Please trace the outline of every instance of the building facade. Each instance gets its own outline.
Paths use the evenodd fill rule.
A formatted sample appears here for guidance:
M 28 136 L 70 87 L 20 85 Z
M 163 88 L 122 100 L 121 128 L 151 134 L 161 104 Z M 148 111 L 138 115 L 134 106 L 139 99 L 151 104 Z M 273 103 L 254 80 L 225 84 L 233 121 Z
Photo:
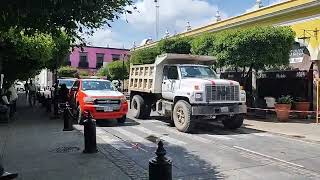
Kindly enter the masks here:
M 87 70 L 94 72 L 103 66 L 105 66 L 109 63 L 115 61 L 122 60 L 126 60 L 130 50 L 126 49 L 111 48 L 103 47 L 99 47 L 87 46 L 85 47 L 79 48 L 75 48 L 70 55 L 69 60 L 69 65 L 80 69 Z

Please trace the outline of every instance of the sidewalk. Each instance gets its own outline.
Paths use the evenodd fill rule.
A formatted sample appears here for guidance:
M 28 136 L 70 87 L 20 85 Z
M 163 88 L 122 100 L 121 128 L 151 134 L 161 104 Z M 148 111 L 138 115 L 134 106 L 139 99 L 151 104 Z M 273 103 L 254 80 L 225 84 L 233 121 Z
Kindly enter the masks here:
M 45 113 L 45 109 L 39 107 L 31 108 L 26 106 L 26 101 L 25 96 L 21 94 L 18 104 L 16 118 L 8 124 L 0 124 L 0 162 L 2 160 L 4 167 L 6 171 L 19 173 L 19 179 L 34 180 L 68 180 L 75 179 L 73 180 L 107 179 L 114 180 L 118 179 L 120 180 L 131 179 L 123 172 L 102 153 L 90 154 L 83 154 L 83 136 L 79 131 L 63 132 L 63 121 L 60 119 L 53 120 Z
M 268 119 L 248 119 L 244 121 L 244 127 L 258 130 L 265 131 L 286 136 L 308 141 L 319 142 L 320 144 L 320 123 L 316 124 L 314 119 L 312 120 L 297 120 L 291 119 L 287 122 L 280 122 L 275 119 L 277 118 L 272 118 Z

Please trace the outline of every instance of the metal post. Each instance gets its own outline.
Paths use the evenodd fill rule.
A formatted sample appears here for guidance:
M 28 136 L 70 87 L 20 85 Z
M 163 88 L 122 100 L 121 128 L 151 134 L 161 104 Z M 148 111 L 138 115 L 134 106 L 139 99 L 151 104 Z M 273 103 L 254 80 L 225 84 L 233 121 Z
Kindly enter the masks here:
M 84 122 L 84 134 L 85 148 L 83 152 L 84 153 L 96 153 L 98 152 L 97 148 L 96 139 L 96 122 L 92 117 L 90 113 L 91 112 L 85 112 L 86 121 L 85 119 Z
M 166 151 L 163 146 L 163 142 L 160 140 L 158 143 L 158 147 L 155 153 L 158 156 L 149 160 L 149 180 L 172 180 L 172 160 L 169 158 L 165 157 L 166 153 Z

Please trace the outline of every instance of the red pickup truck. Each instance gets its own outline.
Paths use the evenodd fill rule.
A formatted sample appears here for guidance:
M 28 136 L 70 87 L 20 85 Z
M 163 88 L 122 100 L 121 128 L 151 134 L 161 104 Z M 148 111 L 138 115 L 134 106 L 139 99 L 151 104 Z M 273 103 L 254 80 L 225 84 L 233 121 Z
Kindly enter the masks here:
M 117 119 L 118 123 L 124 123 L 126 120 L 126 115 L 128 111 L 128 104 L 124 95 L 120 92 L 115 89 L 110 81 L 106 80 L 98 79 L 77 79 L 70 90 L 70 104 L 76 114 L 78 123 L 82 124 L 84 119 L 83 114 L 84 111 L 89 111 L 94 119 L 100 120 L 104 119 Z

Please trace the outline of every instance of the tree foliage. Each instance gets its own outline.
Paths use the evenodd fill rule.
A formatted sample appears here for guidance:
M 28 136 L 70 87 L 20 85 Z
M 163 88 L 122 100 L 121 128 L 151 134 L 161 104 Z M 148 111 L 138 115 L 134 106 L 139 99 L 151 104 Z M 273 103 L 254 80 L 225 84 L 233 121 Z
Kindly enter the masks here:
M 154 63 L 156 56 L 160 55 L 161 53 L 159 51 L 158 47 L 153 47 L 151 48 L 147 48 L 139 50 L 134 51 L 131 55 L 130 62 L 130 63 L 135 64 L 150 64 Z
M 12 29 L 7 32 L 0 32 L 0 59 L 3 64 L 3 72 L 1 72 L 5 74 L 7 80 L 24 79 L 36 75 L 38 71 L 42 69 L 51 59 L 53 50 L 55 46 L 54 42 L 51 36 L 44 34 L 38 33 L 32 36 L 26 35 L 22 32 L 19 32 L 13 29 Z
M 110 77 L 109 71 L 107 66 L 103 66 L 105 67 L 102 67 L 98 70 L 97 75 L 97 76 L 104 77 Z
M 67 66 L 64 66 L 60 67 L 57 71 L 57 75 L 60 77 L 75 77 L 78 71 L 77 70 L 75 67 Z
M 245 69 L 246 68 L 259 70 L 269 66 L 285 65 L 289 63 L 289 53 L 292 47 L 294 40 L 295 34 L 290 27 L 255 27 L 253 28 L 232 30 L 219 33 L 215 34 L 213 45 L 213 54 L 217 57 L 220 64 L 224 66 L 228 66 Z
M 129 74 L 128 63 L 123 61 L 115 61 L 110 63 L 107 65 L 109 72 L 111 81 L 112 80 L 118 80 L 127 79 Z
M 191 39 L 189 38 L 173 38 L 169 39 L 164 39 L 160 41 L 157 45 L 158 48 L 160 53 L 169 53 L 186 54 L 190 54 L 191 52 Z
M 126 10 L 125 7 L 132 4 L 132 0 L 65 0 L 41 0 L 43 1 L 35 0 L 22 1 L 14 0 L 1 0 L 0 13 L 1 14 L 0 21 L 0 30 L 7 30 L 13 27 L 26 31 L 33 34 L 36 32 L 40 32 L 44 33 L 53 34 L 59 33 L 62 28 L 65 32 L 72 37 L 79 37 L 78 32 L 82 33 L 87 28 L 89 33 L 91 29 L 103 27 L 107 23 L 110 27 L 109 21 L 120 18 L 120 15 L 124 13 L 131 13 L 131 11 Z
M 215 53 L 214 46 L 215 38 L 214 34 L 208 33 L 207 33 L 193 39 L 191 43 L 191 52 L 192 54 L 201 55 L 214 55 Z

